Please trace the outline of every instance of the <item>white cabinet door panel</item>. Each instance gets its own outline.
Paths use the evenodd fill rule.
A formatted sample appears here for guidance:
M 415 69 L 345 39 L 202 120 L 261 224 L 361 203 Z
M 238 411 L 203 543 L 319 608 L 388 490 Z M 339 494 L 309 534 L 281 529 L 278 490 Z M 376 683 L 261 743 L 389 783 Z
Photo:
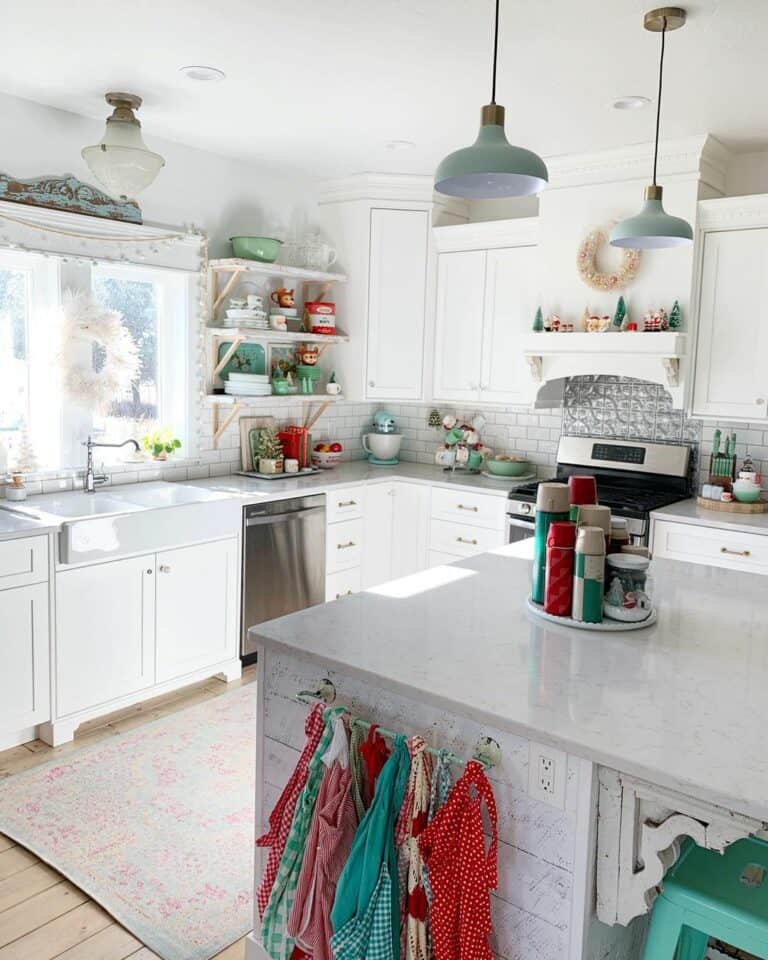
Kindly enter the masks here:
M 699 300 L 699 315 L 693 408 L 693 414 L 705 417 L 754 421 L 768 418 L 768 327 L 765 321 L 763 305 L 768 301 L 768 229 L 745 229 L 705 234 Z
M 366 394 L 370 399 L 420 399 L 423 394 L 423 360 L 430 215 L 427 211 L 388 209 L 373 209 L 371 213 Z
M 155 558 L 150 556 L 122 560 L 58 572 L 56 576 L 56 716 L 60 717 L 109 701 L 152 685 L 155 679 L 154 660 Z
M 157 596 L 156 641 L 157 682 L 162 682 L 235 657 L 237 650 L 237 539 L 228 539 L 159 553 L 157 557 Z
M 427 549 L 429 518 L 430 488 L 425 485 L 402 482 L 394 483 L 393 509 L 391 562 L 390 579 L 396 579 L 424 570 L 427 565 Z
M 537 246 L 530 245 L 487 251 L 486 258 L 484 316 L 482 343 L 482 371 L 480 381 L 480 399 L 487 402 L 526 403 L 533 397 L 532 383 L 522 347 L 523 337 L 530 332 L 539 296 L 537 274 Z
M 486 251 L 474 251 L 445 252 L 438 256 L 433 395 L 436 400 L 463 401 L 476 401 L 480 396 L 481 352 L 483 319 Z
M 361 577 L 363 589 L 386 582 L 391 579 L 394 483 L 370 483 L 366 489 Z
M 0 592 L 0 706 L 0 734 L 16 732 L 49 720 L 49 637 L 48 614 L 48 583 L 42 583 Z

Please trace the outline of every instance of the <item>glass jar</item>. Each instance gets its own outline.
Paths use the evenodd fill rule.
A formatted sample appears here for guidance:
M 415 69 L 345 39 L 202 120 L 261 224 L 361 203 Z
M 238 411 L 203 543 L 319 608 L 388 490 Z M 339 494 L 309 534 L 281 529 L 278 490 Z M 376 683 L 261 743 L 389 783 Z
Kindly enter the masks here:
M 620 621 L 638 622 L 647 619 L 653 609 L 652 597 L 653 593 L 653 583 L 650 571 L 650 561 L 647 557 L 626 553 L 612 553 L 606 557 L 606 591 L 604 601 L 604 615 L 608 618 Z

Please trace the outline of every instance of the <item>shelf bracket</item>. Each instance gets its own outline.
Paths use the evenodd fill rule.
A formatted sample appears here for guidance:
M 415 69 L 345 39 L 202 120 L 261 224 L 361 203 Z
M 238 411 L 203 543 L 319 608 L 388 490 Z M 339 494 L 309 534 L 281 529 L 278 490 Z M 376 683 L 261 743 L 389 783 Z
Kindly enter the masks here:
M 213 378 L 216 378 L 230 361 L 238 349 L 244 341 L 243 336 L 235 336 L 235 337 L 230 346 L 216 365 L 213 372 Z
M 673 387 L 679 387 L 679 358 L 675 357 L 662 358 L 662 364 L 665 371 L 668 386 Z
M 215 316 L 216 311 L 223 301 L 233 288 L 238 278 L 243 271 L 243 267 L 236 267 L 233 271 L 222 290 L 217 295 L 214 300 L 211 316 Z M 216 279 L 216 271 L 214 271 L 214 283 L 217 283 Z
M 223 421 L 219 422 L 220 418 L 219 407 L 218 405 L 214 407 L 214 425 L 213 446 L 215 450 L 218 446 L 218 443 L 221 437 L 244 406 L 241 402 L 235 402 Z
M 532 379 L 537 383 L 542 381 L 543 375 L 543 360 L 542 356 L 530 355 L 526 355 L 526 361 L 529 367 Z

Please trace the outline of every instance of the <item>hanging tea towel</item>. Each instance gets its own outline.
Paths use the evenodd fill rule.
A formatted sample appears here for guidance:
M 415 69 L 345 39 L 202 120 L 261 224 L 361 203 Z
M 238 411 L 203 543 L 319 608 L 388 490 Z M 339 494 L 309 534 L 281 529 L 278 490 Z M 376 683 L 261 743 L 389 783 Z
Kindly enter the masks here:
M 473 760 L 469 762 L 444 805 L 419 837 L 419 845 L 429 872 L 429 881 L 433 896 L 430 920 L 435 960 L 493 960 L 488 938 L 492 931 L 490 908 L 490 890 L 497 887 L 497 812 L 492 790 L 481 763 Z M 486 805 L 492 830 L 491 844 L 487 853 L 484 845 L 482 803 Z

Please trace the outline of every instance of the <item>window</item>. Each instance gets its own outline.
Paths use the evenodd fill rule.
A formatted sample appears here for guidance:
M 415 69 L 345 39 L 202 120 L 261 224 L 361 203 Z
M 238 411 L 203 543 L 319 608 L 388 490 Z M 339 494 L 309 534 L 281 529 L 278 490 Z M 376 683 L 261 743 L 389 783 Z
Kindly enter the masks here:
M 22 447 L 33 450 L 39 468 L 66 468 L 82 466 L 82 443 L 89 433 L 103 442 L 118 443 L 161 425 L 172 428 L 188 450 L 189 388 L 187 371 L 189 367 L 188 274 L 179 271 L 126 265 L 102 264 L 86 265 L 28 254 L 0 252 L 0 440 L 7 446 L 9 463 L 14 466 Z M 89 292 L 103 307 L 115 310 L 136 348 L 138 370 L 133 382 L 98 411 L 66 388 L 61 353 L 62 319 L 61 303 L 66 290 Z M 96 373 L 103 368 L 107 354 L 97 345 L 85 345 L 82 361 Z M 106 462 L 118 460 L 125 451 L 99 451 Z

